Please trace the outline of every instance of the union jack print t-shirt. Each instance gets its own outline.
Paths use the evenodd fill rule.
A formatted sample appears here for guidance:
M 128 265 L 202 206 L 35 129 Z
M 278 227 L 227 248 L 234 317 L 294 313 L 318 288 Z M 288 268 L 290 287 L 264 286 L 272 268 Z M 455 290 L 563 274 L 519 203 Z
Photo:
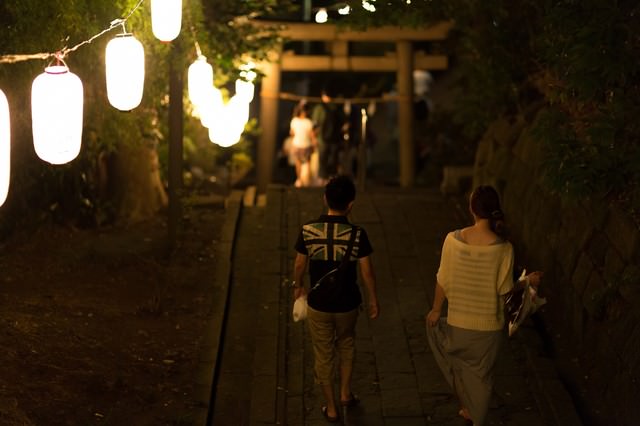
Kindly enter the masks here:
M 314 309 L 325 312 L 347 312 L 357 308 L 362 302 L 361 294 L 357 284 L 357 260 L 370 255 L 373 250 L 365 230 L 361 227 L 352 225 L 345 216 L 323 215 L 317 219 L 304 224 L 299 234 L 295 247 L 296 251 L 309 257 L 309 267 L 310 287 L 313 288 L 320 278 L 340 265 L 345 255 L 352 232 L 356 232 L 356 236 L 346 272 L 339 288 L 335 289 L 324 288 L 322 284 L 308 294 L 308 305 Z

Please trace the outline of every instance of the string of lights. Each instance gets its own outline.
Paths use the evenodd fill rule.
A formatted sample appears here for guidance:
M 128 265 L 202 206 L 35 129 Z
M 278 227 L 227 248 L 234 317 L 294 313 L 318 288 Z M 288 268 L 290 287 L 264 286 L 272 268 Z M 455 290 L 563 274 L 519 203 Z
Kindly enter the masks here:
M 15 63 L 30 60 L 45 60 L 51 58 L 56 58 L 62 60 L 68 53 L 73 52 L 80 48 L 80 47 L 91 43 L 96 39 L 118 27 L 123 26 L 126 22 L 141 5 L 145 0 L 139 0 L 137 4 L 130 10 L 124 18 L 119 18 L 111 21 L 109 27 L 94 35 L 88 39 L 81 42 L 69 48 L 64 46 L 60 51 L 47 53 L 23 54 L 8 54 L 0 56 L 0 64 L 7 63 Z
M 9 54 L 0 56 L 0 63 L 12 63 L 35 59 L 40 60 L 54 58 L 45 68 L 43 72 L 34 78 L 31 89 L 31 120 L 34 149 L 39 158 L 53 165 L 65 164 L 76 158 L 80 151 L 82 140 L 84 97 L 84 89 L 81 79 L 69 69 L 64 60 L 66 56 L 118 27 L 122 27 L 122 32 L 108 42 L 106 46 L 105 59 L 107 95 L 110 105 L 122 111 L 131 111 L 139 105 L 143 96 L 145 74 L 144 47 L 133 34 L 127 32 L 125 24 L 140 7 L 145 0 L 138 0 L 124 17 L 112 20 L 108 27 L 89 38 L 70 47 L 66 46 L 55 52 L 27 54 Z M 182 22 L 182 0 L 150 0 L 152 32 L 157 39 L 169 43 L 179 35 Z M 6 160 L 0 166 L 0 206 L 4 201 L 8 187 L 10 166 L 7 160 L 10 154 L 10 112 L 6 96 L 0 89 L 0 158 Z
M 145 0 L 138 0 L 135 6 L 123 17 L 111 21 L 108 27 L 84 41 L 54 52 L 29 54 L 9 54 L 0 56 L 0 64 L 32 60 L 55 59 L 33 80 L 31 94 L 31 119 L 34 149 L 39 158 L 53 165 L 65 164 L 76 158 L 81 149 L 83 125 L 84 91 L 81 79 L 71 71 L 64 61 L 66 56 L 116 28 L 121 26 L 123 31 L 107 43 L 105 51 L 105 69 L 107 97 L 111 106 L 121 111 L 131 111 L 138 107 L 143 97 L 145 74 L 144 46 L 133 34 L 126 31 L 125 23 L 142 4 Z M 249 118 L 249 106 L 254 96 L 255 65 L 249 62 L 241 67 L 241 78 L 235 81 L 236 92 L 227 102 L 223 101 L 222 93 L 214 84 L 212 67 L 203 55 L 197 40 L 193 23 L 190 18 L 195 47 L 198 57 L 188 70 L 190 99 L 194 107 L 192 114 L 208 129 L 210 141 L 224 147 L 231 146 L 239 141 Z M 151 26 L 154 37 L 163 42 L 170 42 L 177 38 L 182 28 L 183 0 L 150 0 Z M 9 105 L 4 92 L 0 90 L 0 181 L 0 206 L 4 202 L 8 189 L 10 173 L 10 116 Z
M 105 58 L 107 97 L 111 106 L 122 111 L 131 111 L 139 105 L 143 97 L 145 74 L 144 47 L 133 34 L 127 32 L 125 24 L 145 0 L 137 0 L 136 4 L 124 17 L 112 20 L 108 27 L 89 38 L 71 47 L 65 47 L 55 52 L 31 54 L 16 54 L 0 56 L 0 64 L 35 59 L 55 58 L 32 83 L 32 120 L 34 147 L 37 155 L 43 160 L 53 164 L 64 164 L 74 159 L 80 151 L 82 135 L 83 95 L 83 85 L 81 79 L 69 69 L 63 58 L 121 25 L 123 31 L 106 44 Z M 236 94 L 225 103 L 220 90 L 215 87 L 213 81 L 213 69 L 202 54 L 199 44 L 195 41 L 195 49 L 199 57 L 189 68 L 189 93 L 197 115 L 205 127 L 209 128 L 209 136 L 212 142 L 225 146 L 237 143 L 249 118 L 249 103 L 253 100 L 255 74 L 252 63 L 244 65 L 241 74 L 244 79 L 236 81 Z M 162 42 L 170 42 L 178 36 L 182 28 L 183 0 L 150 0 L 151 28 L 155 37 Z M 197 40 L 193 20 L 189 18 L 194 40 Z M 0 121 L 9 121 L 8 112 Z

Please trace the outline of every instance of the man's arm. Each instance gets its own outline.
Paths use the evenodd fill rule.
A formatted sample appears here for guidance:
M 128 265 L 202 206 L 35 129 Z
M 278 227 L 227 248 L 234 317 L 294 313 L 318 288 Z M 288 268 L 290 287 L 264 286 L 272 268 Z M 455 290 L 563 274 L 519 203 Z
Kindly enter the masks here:
M 308 256 L 297 252 L 294 262 L 293 280 L 294 292 L 294 299 L 306 294 L 306 292 L 304 288 L 303 279 L 306 269 Z
M 366 256 L 359 259 L 359 263 L 362 277 L 364 282 L 368 297 L 369 313 L 370 318 L 374 319 L 378 317 L 379 313 L 379 305 L 376 290 L 376 280 L 372 262 L 370 256 Z

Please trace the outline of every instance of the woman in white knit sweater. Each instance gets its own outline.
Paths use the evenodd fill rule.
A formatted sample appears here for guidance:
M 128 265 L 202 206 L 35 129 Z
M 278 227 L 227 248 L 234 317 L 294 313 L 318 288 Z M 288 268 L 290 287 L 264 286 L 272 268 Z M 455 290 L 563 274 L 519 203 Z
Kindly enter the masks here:
M 470 199 L 470 210 L 474 220 L 474 225 L 448 233 L 443 244 L 433 306 L 426 318 L 428 339 L 435 358 L 449 384 L 459 398 L 461 405 L 459 414 L 469 422 L 477 426 L 484 425 L 493 386 L 493 370 L 504 331 L 504 296 L 514 287 L 513 266 L 513 247 L 506 239 L 504 217 L 496 190 L 490 186 L 479 186 L 472 193 Z M 530 283 L 537 286 L 542 274 L 537 271 L 526 276 Z M 446 298 L 448 302 L 448 316 L 440 321 L 441 311 Z

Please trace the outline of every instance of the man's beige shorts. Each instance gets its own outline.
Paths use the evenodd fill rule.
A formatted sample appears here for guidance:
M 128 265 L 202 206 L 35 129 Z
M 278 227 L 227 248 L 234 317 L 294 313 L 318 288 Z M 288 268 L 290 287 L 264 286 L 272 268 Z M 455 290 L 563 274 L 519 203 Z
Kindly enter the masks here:
M 355 330 L 358 314 L 358 309 L 343 313 L 330 313 L 318 311 L 308 307 L 307 323 L 314 351 L 314 372 L 316 384 L 332 384 L 335 376 L 335 358 L 337 353 L 341 367 L 352 366 L 355 353 Z

